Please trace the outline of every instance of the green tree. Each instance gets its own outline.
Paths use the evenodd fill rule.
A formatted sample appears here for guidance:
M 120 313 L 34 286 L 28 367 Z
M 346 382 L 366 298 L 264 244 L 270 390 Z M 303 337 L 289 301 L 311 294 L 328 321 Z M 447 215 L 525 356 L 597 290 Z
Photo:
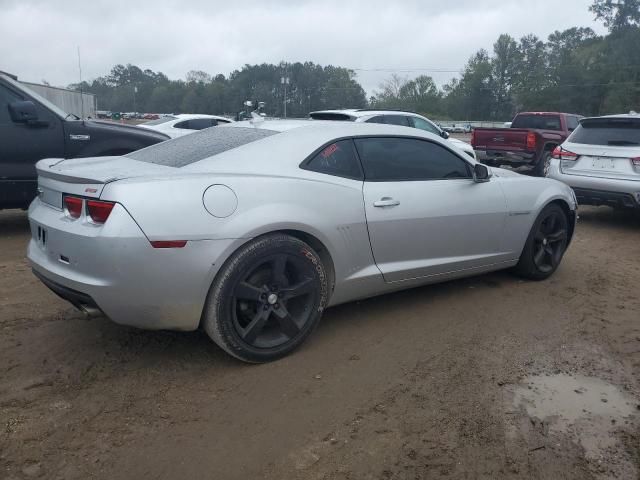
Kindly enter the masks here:
M 640 0 L 594 0 L 593 4 L 588 9 L 595 14 L 597 19 L 602 20 L 605 26 L 612 31 L 616 31 L 630 27 L 640 25 Z

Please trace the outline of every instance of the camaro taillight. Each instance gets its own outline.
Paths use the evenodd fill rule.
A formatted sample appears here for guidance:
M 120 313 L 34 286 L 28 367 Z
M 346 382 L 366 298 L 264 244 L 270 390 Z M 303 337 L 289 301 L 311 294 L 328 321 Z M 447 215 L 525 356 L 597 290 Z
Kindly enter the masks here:
M 640 157 L 636 157 L 631 159 L 633 165 L 639 167 L 640 167 Z
M 75 219 L 79 218 L 82 212 L 83 203 L 83 199 L 78 197 L 71 196 L 65 195 L 63 201 L 67 212 L 70 217 Z
M 98 223 L 101 224 L 105 223 L 116 203 L 112 202 L 95 200 L 87 200 L 87 211 L 88 215 L 94 223 Z
M 561 146 L 557 146 L 552 153 L 552 157 L 556 159 L 572 161 L 576 161 L 579 156 L 575 153 L 562 148 Z
M 535 149 L 536 145 L 536 136 L 534 132 L 528 132 L 526 140 L 526 145 L 528 149 Z

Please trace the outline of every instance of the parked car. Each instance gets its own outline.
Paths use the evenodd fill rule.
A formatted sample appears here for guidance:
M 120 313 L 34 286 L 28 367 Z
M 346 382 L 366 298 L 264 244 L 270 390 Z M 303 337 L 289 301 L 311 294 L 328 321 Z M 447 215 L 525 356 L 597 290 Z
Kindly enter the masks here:
M 82 120 L 72 114 L 65 112 L 27 87 L 17 82 L 15 77 L 0 72 L 0 208 L 26 208 L 36 195 L 37 179 L 35 164 L 39 160 L 45 158 L 71 158 L 121 155 L 165 140 L 170 137 L 158 132 L 153 132 L 135 127 L 94 120 Z
M 176 138 L 193 132 L 214 126 L 230 123 L 233 120 L 220 116 L 202 114 L 179 114 L 177 115 L 166 115 L 154 120 L 138 125 L 141 127 L 164 133 L 172 138 Z
M 247 362 L 265 362 L 284 356 L 299 346 L 317 326 L 325 307 L 406 288 L 512 267 L 526 278 L 545 279 L 556 270 L 573 233 L 576 203 L 570 187 L 550 179 L 533 178 L 479 164 L 439 136 L 421 130 L 376 123 L 259 120 L 208 129 L 108 161 L 99 158 L 73 161 L 45 160 L 38 163 L 40 195 L 28 209 L 32 234 L 27 253 L 35 274 L 53 291 L 90 315 L 103 314 L 118 323 L 151 329 L 193 330 L 201 327 L 226 352 Z
M 548 170 L 553 150 L 565 140 L 572 131 L 576 128 L 581 117 L 575 114 L 546 112 L 524 112 L 516 115 L 508 129 L 502 128 L 475 128 L 472 133 L 471 144 L 475 150 L 478 159 L 483 163 L 497 166 L 508 165 L 512 167 L 527 166 L 537 176 L 545 176 Z
M 564 143 L 554 150 L 548 176 L 561 181 L 572 187 L 580 204 L 640 208 L 640 115 L 634 113 L 581 119 L 579 125 Z
M 449 133 L 427 118 L 413 112 L 386 110 L 350 109 L 343 110 L 329 110 L 310 112 L 310 118 L 316 120 L 338 120 L 371 123 L 380 123 L 417 128 L 434 134 L 446 139 L 471 157 L 475 159 L 475 154 L 473 149 L 470 144 L 454 138 L 449 138 Z

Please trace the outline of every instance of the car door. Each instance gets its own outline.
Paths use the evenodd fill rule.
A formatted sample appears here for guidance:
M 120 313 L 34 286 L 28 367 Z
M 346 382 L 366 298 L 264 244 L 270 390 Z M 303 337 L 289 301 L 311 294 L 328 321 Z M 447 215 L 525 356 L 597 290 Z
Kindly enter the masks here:
M 364 170 L 363 195 L 372 250 L 376 263 L 388 283 L 476 268 L 508 260 L 510 255 L 500 249 L 507 211 L 506 200 L 500 185 L 496 180 L 483 183 L 474 182 L 470 163 L 442 144 L 424 139 L 405 137 L 369 137 L 354 139 Z
M 64 157 L 64 142 L 61 123 L 60 119 L 39 104 L 34 101 L 38 117 L 38 123 L 32 125 L 25 123 L 14 122 L 10 116 L 9 105 L 17 101 L 32 100 L 19 92 L 0 82 L 0 203 L 6 207 L 16 206 L 21 207 L 26 206 L 35 196 L 37 183 L 35 165 L 38 160 L 48 157 Z

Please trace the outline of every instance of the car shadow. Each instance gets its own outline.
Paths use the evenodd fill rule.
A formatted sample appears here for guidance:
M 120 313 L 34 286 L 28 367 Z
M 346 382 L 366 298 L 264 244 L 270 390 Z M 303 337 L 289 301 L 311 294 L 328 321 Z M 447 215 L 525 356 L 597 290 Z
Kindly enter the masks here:
M 636 231 L 640 230 L 640 210 L 626 209 L 614 209 L 610 207 L 606 207 L 580 206 L 578 210 L 579 219 L 577 224 L 588 224 L 595 227 L 616 228 L 629 231 Z
M 0 236 L 11 236 L 19 234 L 29 233 L 28 213 L 24 210 L 0 210 Z

